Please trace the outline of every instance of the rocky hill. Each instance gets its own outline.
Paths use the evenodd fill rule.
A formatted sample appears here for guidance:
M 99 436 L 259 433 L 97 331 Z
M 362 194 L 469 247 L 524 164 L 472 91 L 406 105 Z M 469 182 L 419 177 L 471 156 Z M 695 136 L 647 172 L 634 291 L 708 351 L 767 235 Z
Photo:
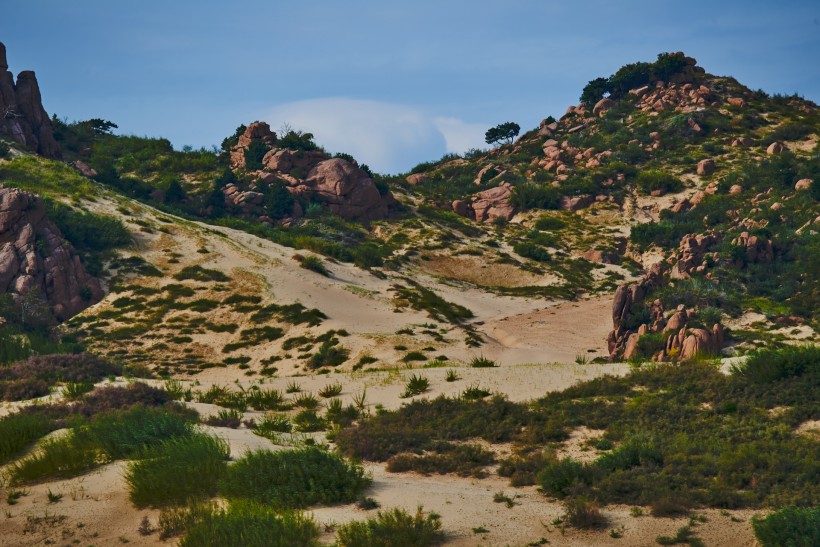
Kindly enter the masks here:
M 60 149 L 54 138 L 50 119 L 43 106 L 38 83 L 34 71 L 23 71 L 19 73 L 16 82 L 8 67 L 5 44 L 0 43 L 0 134 L 46 157 L 59 159 L 61 155 Z

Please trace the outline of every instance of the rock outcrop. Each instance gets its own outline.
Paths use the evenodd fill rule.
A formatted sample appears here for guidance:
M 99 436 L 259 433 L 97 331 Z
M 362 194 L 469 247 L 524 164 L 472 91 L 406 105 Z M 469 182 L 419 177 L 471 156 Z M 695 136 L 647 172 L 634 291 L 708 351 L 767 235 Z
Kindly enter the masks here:
M 100 281 L 86 272 L 78 255 L 63 237 L 57 226 L 47 218 L 44 204 L 39 197 L 24 191 L 0 186 L 0 293 L 10 293 L 18 305 L 45 304 L 52 315 L 58 320 L 67 319 L 102 299 L 103 293 Z
M 223 190 L 226 204 L 244 216 L 256 217 L 260 220 L 267 221 L 262 204 L 264 196 L 259 190 L 261 186 L 279 181 L 284 183 L 288 192 L 302 202 L 294 205 L 291 218 L 298 218 L 303 212 L 302 204 L 319 203 L 332 212 L 348 220 L 365 221 L 385 218 L 396 202 L 391 193 L 381 194 L 369 174 L 355 163 L 342 158 L 330 158 L 323 150 L 299 150 L 277 147 L 278 139 L 267 123 L 257 121 L 249 125 L 232 148 L 230 154 L 233 169 L 247 169 L 245 153 L 254 142 L 259 142 L 269 149 L 261 159 L 263 170 L 249 173 L 257 180 L 248 188 L 243 188 L 236 184 L 227 185 Z
M 27 147 L 45 157 L 57 159 L 61 157 L 59 146 L 54 138 L 50 119 L 43 106 L 38 83 L 34 71 L 20 71 L 15 84 L 14 76 L 8 69 L 5 46 L 0 42 L 0 135 L 7 137 L 16 142 Z
M 455 200 L 452 204 L 452 210 L 457 214 L 481 222 L 489 222 L 499 218 L 506 220 L 512 219 L 516 211 L 510 202 L 513 187 L 508 182 L 502 182 L 500 185 L 474 194 L 469 201 L 463 200 Z

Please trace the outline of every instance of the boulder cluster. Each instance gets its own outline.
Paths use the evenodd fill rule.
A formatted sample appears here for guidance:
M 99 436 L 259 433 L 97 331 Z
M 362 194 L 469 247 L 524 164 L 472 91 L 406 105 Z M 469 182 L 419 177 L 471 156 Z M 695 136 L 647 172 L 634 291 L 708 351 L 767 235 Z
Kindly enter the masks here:
M 77 253 L 63 237 L 58 227 L 47 218 L 44 204 L 40 198 L 28 192 L 0 186 L 0 293 L 10 293 L 17 305 L 28 306 L 44 304 L 57 320 L 67 319 L 100 300 L 104 295 L 100 281 L 86 272 Z
M 641 337 L 647 334 L 661 334 L 665 339 L 663 346 L 649 357 L 656 361 L 664 361 L 672 359 L 689 360 L 704 354 L 716 354 L 721 350 L 724 340 L 723 326 L 715 324 L 709 329 L 689 326 L 689 322 L 696 317 L 695 311 L 680 304 L 670 315 L 665 313 L 663 303 L 657 299 L 650 302 L 644 301 L 649 293 L 663 283 L 664 272 L 662 263 L 657 263 L 637 282 L 619 286 L 615 293 L 612 311 L 613 329 L 608 336 L 608 348 L 612 358 L 630 359 L 640 355 L 639 341 Z M 647 320 L 636 327 L 636 319 L 645 307 L 649 309 Z
M 43 107 L 38 83 L 34 71 L 24 71 L 19 73 L 16 82 L 13 75 L 8 69 L 5 46 L 0 42 L 0 135 L 27 147 L 45 157 L 59 159 L 61 155 L 59 147 L 54 137 L 50 119 Z
M 229 184 L 223 189 L 226 205 L 248 216 L 255 216 L 264 221 L 269 221 L 262 208 L 263 194 L 259 191 L 262 185 L 270 184 L 278 180 L 284 182 L 288 193 L 306 203 L 319 203 L 332 212 L 348 220 L 365 221 L 385 218 L 395 202 L 391 194 L 382 195 L 369 175 L 354 162 L 341 158 L 330 158 L 321 150 L 296 150 L 277 147 L 278 138 L 266 122 L 254 122 L 249 125 L 230 152 L 231 165 L 235 169 L 246 169 L 245 152 L 254 141 L 261 141 L 269 149 L 262 159 L 263 169 L 249 173 L 255 179 L 250 188 L 242 189 L 238 184 Z M 291 211 L 291 219 L 301 217 L 303 212 L 298 200 Z

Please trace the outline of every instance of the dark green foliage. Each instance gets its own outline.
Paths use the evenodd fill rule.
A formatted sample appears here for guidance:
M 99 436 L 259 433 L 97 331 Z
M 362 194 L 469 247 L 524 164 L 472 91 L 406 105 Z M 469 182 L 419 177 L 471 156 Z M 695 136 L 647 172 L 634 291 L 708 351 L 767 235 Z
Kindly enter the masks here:
M 142 453 L 140 459 L 129 464 L 125 477 L 129 490 L 130 500 L 138 507 L 157 507 L 183 503 L 192 499 L 211 497 L 216 494 L 217 484 L 224 475 L 230 451 L 226 442 L 205 434 L 194 434 L 168 440 Z
M 78 429 L 75 434 L 80 442 L 98 447 L 111 459 L 128 458 L 149 447 L 154 446 L 165 440 L 192 434 L 192 424 L 189 418 L 182 414 L 154 407 L 135 406 L 127 410 L 108 412 L 94 416 L 87 425 Z
M 793 377 L 798 377 L 810 371 L 814 373 L 820 368 L 820 346 L 787 346 L 776 349 L 767 348 L 752 352 L 744 363 L 735 366 L 733 370 L 734 373 L 753 382 L 762 384 L 771 383 Z
M 583 89 L 580 98 L 580 102 L 585 104 L 589 107 L 593 106 L 605 96 L 605 94 L 609 93 L 610 86 L 610 82 L 608 78 L 599 77 L 590 81 Z
M 415 396 L 425 392 L 429 389 L 429 380 L 425 377 L 414 373 L 408 380 L 406 384 L 405 389 L 401 396 L 403 398 L 407 398 Z
M 761 146 L 767 146 L 773 142 L 780 141 L 797 141 L 805 138 L 814 131 L 811 125 L 801 122 L 793 122 L 781 125 L 772 131 L 763 138 L 761 142 Z
M 168 184 L 167 188 L 165 191 L 165 203 L 170 204 L 178 204 L 187 198 L 187 194 L 180 181 L 176 178 L 172 178 Z
M 561 192 L 555 187 L 530 183 L 515 185 L 509 202 L 517 209 L 524 211 L 535 209 L 559 209 L 561 201 Z
M 644 193 L 648 194 L 654 191 L 660 191 L 664 193 L 675 192 L 680 191 L 684 186 L 678 178 L 663 171 L 649 170 L 639 172 L 636 178 L 636 184 Z
M 495 462 L 494 454 L 478 445 L 474 444 L 454 444 L 445 442 L 436 444 L 435 453 L 420 455 L 409 453 L 400 453 L 390 458 L 387 462 L 387 470 L 391 472 L 399 472 L 416 471 L 427 475 L 435 473 L 442 474 L 454 473 L 460 476 L 472 476 L 480 478 L 486 476 L 485 467 Z
M 554 497 L 561 499 L 570 494 L 572 488 L 577 485 L 588 484 L 591 482 L 591 471 L 579 462 L 568 457 L 563 459 L 552 461 L 538 473 L 537 479 L 544 491 Z
M 810 547 L 820 545 L 820 507 L 799 507 L 789 506 L 774 512 L 763 518 L 756 517 L 752 519 L 752 526 L 756 537 L 763 547 Z
M 485 142 L 492 145 L 502 141 L 507 144 L 512 143 L 514 138 L 520 133 L 520 127 L 517 123 L 511 122 L 506 122 L 487 130 L 485 134 Z
M 527 242 L 521 242 L 515 244 L 513 247 L 514 252 L 522 257 L 531 259 L 540 262 L 550 262 L 552 258 L 551 254 L 542 246 Z
M 306 507 L 317 504 L 330 504 L 356 501 L 371 482 L 361 466 L 346 461 L 338 455 L 316 447 L 307 447 L 302 449 L 273 452 L 269 451 L 257 451 L 248 453 L 229 468 L 227 475 L 220 485 L 220 490 L 228 499 L 249 499 L 277 509 L 292 509 Z
M 295 131 L 291 130 L 279 139 L 276 147 L 307 151 L 314 150 L 322 150 L 314 141 L 314 136 L 312 133 L 300 131 Z
M 249 171 L 261 170 L 263 166 L 262 160 L 265 155 L 271 148 L 264 142 L 260 140 L 252 140 L 244 152 L 245 168 Z
M 274 509 L 261 504 L 239 501 L 235 501 L 226 509 L 211 509 L 196 515 L 193 523 L 187 525 L 187 532 L 180 542 L 180 547 L 208 547 L 212 546 L 229 547 L 283 547 L 300 546 L 307 547 L 318 546 L 319 529 L 311 518 L 295 512 L 280 513 Z
M 291 215 L 295 201 L 291 193 L 287 191 L 286 185 L 281 181 L 278 180 L 272 183 L 261 185 L 259 191 L 264 195 L 263 200 L 263 204 L 266 214 L 272 219 L 276 220 Z
M 37 440 L 54 428 L 46 416 L 25 411 L 19 412 L 0 418 L 0 466 L 11 460 Z
M 223 273 L 217 270 L 209 269 L 196 265 L 186 267 L 172 277 L 177 280 L 192 280 L 204 282 L 225 282 L 230 281 L 230 278 Z
M 460 324 L 463 320 L 468 319 L 473 317 L 473 313 L 468 309 L 460 305 L 449 302 L 445 300 L 434 292 L 418 283 L 409 279 L 405 279 L 409 287 L 394 285 L 393 288 L 396 294 L 396 300 L 406 300 L 413 309 L 423 311 L 427 311 L 431 317 L 456 324 Z
M 534 225 L 535 230 L 544 231 L 555 231 L 560 230 L 566 227 L 566 222 L 559 218 L 548 216 L 543 216 L 537 219 Z
M 483 355 L 472 358 L 469 364 L 470 368 L 489 368 L 496 367 L 499 365 L 495 361 L 485 357 Z
M 401 509 L 397 508 L 384 512 L 379 511 L 376 517 L 363 522 L 356 521 L 340 526 L 337 532 L 338 545 L 345 547 L 423 547 L 440 544 L 444 539 L 444 535 L 440 530 L 441 525 L 440 518 L 435 514 L 424 515 L 420 506 L 414 516 Z
M 73 432 L 58 438 L 47 439 L 40 443 L 37 451 L 25 458 L 13 464 L 9 473 L 12 483 L 16 484 L 36 482 L 48 478 L 67 478 L 77 476 L 82 474 L 98 465 L 98 453 L 93 447 L 78 441 Z
M 348 359 L 349 355 L 349 351 L 345 348 L 339 345 L 338 339 L 333 338 L 323 342 L 319 349 L 308 361 L 307 366 L 312 369 L 318 369 L 324 367 L 335 367 L 340 365 Z
M 326 267 L 322 259 L 314 255 L 309 255 L 301 257 L 299 261 L 301 267 L 315 272 L 325 276 L 329 276 L 329 272 Z
M 60 229 L 64 236 L 79 250 L 83 252 L 99 252 L 122 246 L 131 242 L 130 234 L 119 219 L 84 211 L 79 211 L 55 201 L 48 200 L 46 203 L 48 216 Z

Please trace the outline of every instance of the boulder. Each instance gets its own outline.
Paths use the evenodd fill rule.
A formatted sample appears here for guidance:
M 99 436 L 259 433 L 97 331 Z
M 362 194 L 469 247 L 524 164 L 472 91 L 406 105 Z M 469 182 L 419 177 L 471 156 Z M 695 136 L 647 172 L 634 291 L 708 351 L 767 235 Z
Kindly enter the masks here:
M 730 187 L 728 191 L 729 195 L 735 195 L 739 194 L 743 192 L 743 187 L 739 185 L 735 184 Z
M 102 299 L 104 294 L 100 281 L 86 272 L 77 253 L 63 237 L 57 226 L 46 217 L 45 206 L 39 197 L 21 190 L 0 187 L 0 293 L 10 293 L 16 304 L 40 302 L 56 320 L 65 320 Z
M 716 167 L 713 159 L 704 159 L 699 161 L 697 165 L 697 174 L 701 176 L 708 176 L 714 173 Z
M 284 174 L 291 174 L 295 170 L 299 170 L 297 178 L 304 178 L 310 170 L 320 162 L 326 159 L 327 155 L 323 152 L 317 150 L 307 151 L 277 148 L 273 148 L 265 154 L 262 161 L 264 168 L 272 171 Z
M 574 197 L 562 196 L 560 205 L 562 210 L 575 211 L 585 208 L 594 203 L 595 199 L 593 195 L 583 195 Z
M 0 42 L 0 134 L 28 148 L 45 157 L 56 159 L 61 159 L 61 152 L 54 137 L 50 118 L 42 105 L 42 100 L 38 82 L 33 71 L 20 72 L 15 83 L 13 75 L 8 70 L 5 46 Z
M 769 155 L 779 154 L 783 152 L 784 148 L 783 144 L 779 142 L 774 142 L 769 145 L 766 151 Z
M 406 177 L 407 183 L 414 186 L 420 184 L 424 182 L 429 178 L 427 174 L 421 173 L 415 173 L 417 174 L 412 174 Z
M 304 186 L 309 190 L 312 199 L 326 205 L 329 210 L 348 220 L 374 220 L 386 217 L 388 213 L 388 207 L 392 202 L 392 195 L 381 196 L 377 188 L 367 173 L 357 166 L 341 158 L 334 158 L 319 162 L 310 172 L 304 182 Z
M 452 210 L 460 216 L 465 217 L 471 217 L 470 213 L 472 209 L 470 203 L 464 200 L 454 200 L 452 203 Z
M 617 102 L 611 99 L 607 98 L 603 98 L 594 105 L 593 110 L 593 114 L 601 116 L 608 110 L 617 106 Z
M 727 102 L 732 105 L 740 108 L 744 108 L 746 105 L 745 101 L 743 98 L 731 97 L 727 99 Z
M 812 179 L 806 178 L 797 181 L 795 185 L 795 190 L 799 191 L 804 190 L 809 190 L 813 183 Z
M 93 178 L 99 175 L 98 174 L 97 171 L 89 167 L 84 161 L 76 160 L 71 164 L 74 169 L 78 171 L 82 175 L 88 178 Z
M 746 137 L 734 138 L 731 144 L 732 147 L 738 147 L 747 148 L 752 146 L 753 142 L 750 138 Z
M 485 222 L 494 220 L 497 218 L 512 219 L 515 213 L 515 208 L 510 204 L 510 200 L 512 193 L 512 187 L 507 183 L 502 183 L 501 185 L 475 194 L 472 199 L 472 208 L 475 214 L 475 220 L 479 222 Z

